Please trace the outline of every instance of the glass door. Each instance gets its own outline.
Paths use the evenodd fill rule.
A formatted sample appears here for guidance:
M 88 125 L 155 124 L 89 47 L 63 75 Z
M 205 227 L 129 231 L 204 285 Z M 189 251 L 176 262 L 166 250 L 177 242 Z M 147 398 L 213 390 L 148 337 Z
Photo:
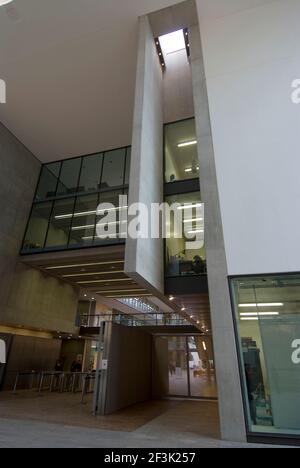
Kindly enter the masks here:
M 189 394 L 188 364 L 188 360 L 186 344 L 186 337 L 177 336 L 175 337 L 168 337 L 168 347 L 169 369 L 169 395 L 178 396 L 188 396 Z
M 194 336 L 163 336 L 155 338 L 155 351 L 154 380 L 156 383 L 156 396 L 164 396 L 217 399 L 217 388 L 215 375 L 212 340 L 211 337 L 204 337 L 199 334 Z

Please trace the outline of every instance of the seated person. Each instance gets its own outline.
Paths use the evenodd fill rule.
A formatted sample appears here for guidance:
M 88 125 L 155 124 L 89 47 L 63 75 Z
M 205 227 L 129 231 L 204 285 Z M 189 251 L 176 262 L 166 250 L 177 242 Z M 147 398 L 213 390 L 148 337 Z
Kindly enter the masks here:
M 205 272 L 205 262 L 200 256 L 196 255 L 195 257 L 194 255 L 192 266 L 193 264 L 193 272 L 196 274 L 201 274 Z

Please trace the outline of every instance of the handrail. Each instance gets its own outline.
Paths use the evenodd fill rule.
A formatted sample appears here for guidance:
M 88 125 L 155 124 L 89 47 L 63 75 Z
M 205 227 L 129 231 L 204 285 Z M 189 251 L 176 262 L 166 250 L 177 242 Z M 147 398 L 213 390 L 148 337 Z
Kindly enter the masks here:
M 176 314 L 166 313 L 135 313 L 131 315 L 125 314 L 111 313 L 113 314 L 82 314 L 80 318 L 80 323 L 82 327 L 90 328 L 102 326 L 101 325 L 102 322 L 111 322 L 121 324 L 128 326 L 185 326 L 191 326 L 190 322 Z

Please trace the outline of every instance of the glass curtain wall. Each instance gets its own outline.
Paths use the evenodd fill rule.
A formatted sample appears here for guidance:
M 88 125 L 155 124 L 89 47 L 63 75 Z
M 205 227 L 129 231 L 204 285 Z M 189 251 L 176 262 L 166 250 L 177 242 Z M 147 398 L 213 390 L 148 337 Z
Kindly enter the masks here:
M 63 250 L 69 248 L 80 248 L 109 243 L 124 242 L 119 235 L 121 228 L 117 230 L 117 234 L 114 239 L 97 238 L 96 223 L 101 220 L 101 216 L 97 216 L 97 208 L 100 203 L 112 203 L 118 208 L 119 195 L 124 195 L 128 193 L 128 189 L 130 169 L 131 147 L 120 149 L 43 165 L 24 239 L 21 253 L 32 253 L 47 250 Z M 126 231 L 126 226 L 122 226 L 122 232 Z M 119 219 L 117 218 L 117 227 Z
M 165 125 L 164 139 L 165 165 L 165 182 L 168 183 L 185 180 L 194 179 L 199 177 L 199 167 L 197 147 L 197 141 L 195 125 L 195 118 L 190 119 Z
M 172 211 L 170 219 L 166 221 L 169 234 L 166 240 L 166 275 L 169 277 L 179 276 L 200 275 L 206 274 L 206 260 L 204 242 L 204 206 L 201 202 L 201 197 L 199 192 L 171 196 L 166 198 L 166 202 L 171 206 L 177 203 L 178 207 L 174 210 L 182 214 L 180 229 L 184 235 L 177 236 L 178 227 Z M 199 244 L 196 249 L 189 247 L 189 242 L 197 236 L 199 240 Z
M 247 408 L 247 418 L 249 431 L 253 433 L 292 435 L 300 435 L 300 297 L 300 275 L 281 275 L 277 276 L 269 276 L 237 278 L 231 280 L 237 326 L 244 394 Z

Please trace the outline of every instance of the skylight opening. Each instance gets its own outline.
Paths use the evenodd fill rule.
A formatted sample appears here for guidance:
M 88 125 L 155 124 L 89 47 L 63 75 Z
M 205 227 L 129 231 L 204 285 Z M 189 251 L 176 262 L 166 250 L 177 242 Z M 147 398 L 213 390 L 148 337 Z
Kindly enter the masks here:
M 12 2 L 14 0 L 0 0 L 0 6 L 4 6 Z
M 176 31 L 159 37 L 159 41 L 161 46 L 162 51 L 165 56 L 185 49 L 186 47 L 185 39 L 184 34 L 184 30 L 182 29 L 177 31 Z

